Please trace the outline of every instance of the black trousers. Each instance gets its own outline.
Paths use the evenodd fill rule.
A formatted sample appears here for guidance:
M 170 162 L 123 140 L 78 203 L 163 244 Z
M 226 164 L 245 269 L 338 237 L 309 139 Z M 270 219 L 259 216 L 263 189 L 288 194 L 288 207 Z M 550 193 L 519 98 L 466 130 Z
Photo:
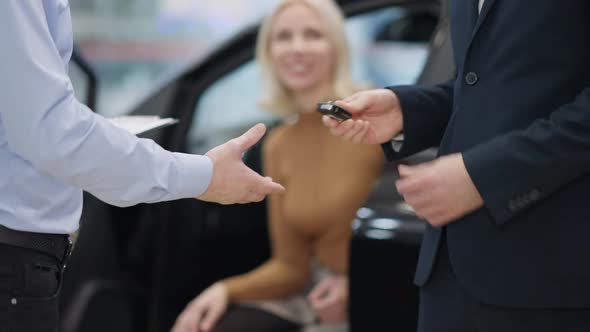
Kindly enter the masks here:
M 0 332 L 54 332 L 58 331 L 59 316 L 58 305 L 62 277 L 61 262 L 53 256 L 37 251 L 0 243 Z
M 219 321 L 212 332 L 296 332 L 300 331 L 302 327 L 299 325 L 281 318 L 265 311 L 250 307 L 236 305 L 232 305 Z
M 420 289 L 420 302 L 418 332 L 544 332 L 590 332 L 590 308 L 586 309 L 523 309 L 499 307 L 483 303 L 468 294 L 455 278 L 449 259 L 446 237 L 443 235 L 441 247 L 439 251 L 433 273 L 428 282 Z

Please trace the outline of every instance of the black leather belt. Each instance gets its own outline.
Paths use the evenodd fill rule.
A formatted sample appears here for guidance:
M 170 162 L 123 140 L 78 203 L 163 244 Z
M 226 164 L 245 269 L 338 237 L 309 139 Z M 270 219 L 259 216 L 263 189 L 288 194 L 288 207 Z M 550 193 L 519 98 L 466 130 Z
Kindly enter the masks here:
M 51 234 L 27 232 L 13 230 L 0 225 L 0 243 L 35 250 L 50 255 L 54 257 L 65 266 L 65 263 L 71 251 L 71 242 L 68 234 Z

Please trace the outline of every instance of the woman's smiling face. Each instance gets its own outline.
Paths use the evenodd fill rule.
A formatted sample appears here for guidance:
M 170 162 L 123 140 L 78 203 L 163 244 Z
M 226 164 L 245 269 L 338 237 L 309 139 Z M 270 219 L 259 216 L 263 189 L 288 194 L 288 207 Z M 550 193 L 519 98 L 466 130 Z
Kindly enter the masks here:
M 332 79 L 336 60 L 334 47 L 327 35 L 326 27 L 316 12 L 302 4 L 293 4 L 283 9 L 277 15 L 271 28 L 269 52 L 270 58 L 279 80 L 287 90 L 295 93 L 308 91 L 329 84 Z

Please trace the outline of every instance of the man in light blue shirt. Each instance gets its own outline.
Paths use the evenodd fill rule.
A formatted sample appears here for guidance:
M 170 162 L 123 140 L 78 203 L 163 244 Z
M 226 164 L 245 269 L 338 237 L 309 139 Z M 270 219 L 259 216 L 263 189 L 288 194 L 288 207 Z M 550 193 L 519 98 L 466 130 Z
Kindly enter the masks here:
M 128 206 L 143 202 L 156 202 L 191 197 L 228 204 L 262 200 L 267 194 L 284 190 L 281 186 L 247 168 L 241 160 L 241 154 L 261 138 L 265 130 L 263 125 L 255 126 L 242 136 L 211 150 L 206 156 L 167 152 L 151 140 L 140 139 L 122 129 L 118 128 L 77 101 L 68 74 L 68 64 L 72 51 L 73 40 L 68 0 L 0 0 L 0 42 L 2 49 L 0 56 L 0 273 L 8 267 L 36 264 L 47 257 L 38 256 L 39 252 L 52 253 L 57 262 L 62 254 L 54 249 L 63 247 L 62 243 L 67 234 L 77 229 L 82 207 L 82 189 L 101 199 L 116 206 Z M 2 284 L 6 279 L 0 279 L 0 307 L 6 305 L 5 300 L 18 311 L 20 298 L 13 292 L 6 292 L 12 285 Z M 56 321 L 36 323 L 23 330 L 40 331 L 55 331 Z M 11 324 L 33 324 L 34 318 L 23 322 L 11 322 L 4 311 L 0 315 L 0 322 Z M 34 298 L 53 294 L 56 289 L 46 289 L 47 293 L 26 294 L 28 289 L 20 293 Z M 10 314 L 11 319 L 34 317 L 35 316 Z M 23 254 L 19 253 L 20 246 L 34 250 Z M 57 284 L 58 280 L 50 280 L 49 285 Z M 57 311 L 56 300 L 51 310 Z M 47 247 L 39 243 L 50 243 Z

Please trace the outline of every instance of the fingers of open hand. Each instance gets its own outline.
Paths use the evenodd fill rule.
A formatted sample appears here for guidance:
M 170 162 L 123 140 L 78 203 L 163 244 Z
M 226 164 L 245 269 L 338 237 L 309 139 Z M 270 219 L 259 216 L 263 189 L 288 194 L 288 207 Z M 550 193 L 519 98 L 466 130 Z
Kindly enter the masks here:
M 261 202 L 266 196 L 262 193 L 253 189 L 251 189 L 244 197 L 239 203 L 245 204 L 255 202 Z
M 177 319 L 171 331 L 172 332 L 199 332 L 199 325 L 204 314 L 206 309 L 202 303 L 191 303 L 181 314 Z
M 273 181 L 273 179 L 269 177 L 264 177 L 250 169 L 248 169 L 247 176 L 249 179 L 248 189 L 247 191 L 239 202 L 242 203 L 259 202 L 265 199 L 266 195 L 277 193 L 282 193 L 286 191 L 283 186 Z
M 265 179 L 266 183 L 264 193 L 263 191 L 264 196 L 274 193 L 284 193 L 286 190 L 282 185 L 276 182 L 270 177 L 265 177 Z
M 245 203 L 260 202 L 264 200 L 266 196 L 267 195 L 262 192 L 254 190 L 250 190 L 248 194 L 240 203 Z
M 264 177 L 248 167 L 240 159 L 239 166 L 234 168 L 231 173 L 233 176 L 229 179 L 225 180 L 231 182 L 226 188 L 231 191 L 231 196 L 235 197 L 235 202 L 231 203 L 241 203 L 241 204 L 261 201 L 268 195 L 274 193 L 283 193 L 286 189 L 281 185 L 273 181 L 273 179 L 269 177 Z
M 232 140 L 237 146 L 240 152 L 244 152 L 257 143 L 264 135 L 266 131 L 265 124 L 260 123 L 250 128 L 247 132 L 236 138 Z

